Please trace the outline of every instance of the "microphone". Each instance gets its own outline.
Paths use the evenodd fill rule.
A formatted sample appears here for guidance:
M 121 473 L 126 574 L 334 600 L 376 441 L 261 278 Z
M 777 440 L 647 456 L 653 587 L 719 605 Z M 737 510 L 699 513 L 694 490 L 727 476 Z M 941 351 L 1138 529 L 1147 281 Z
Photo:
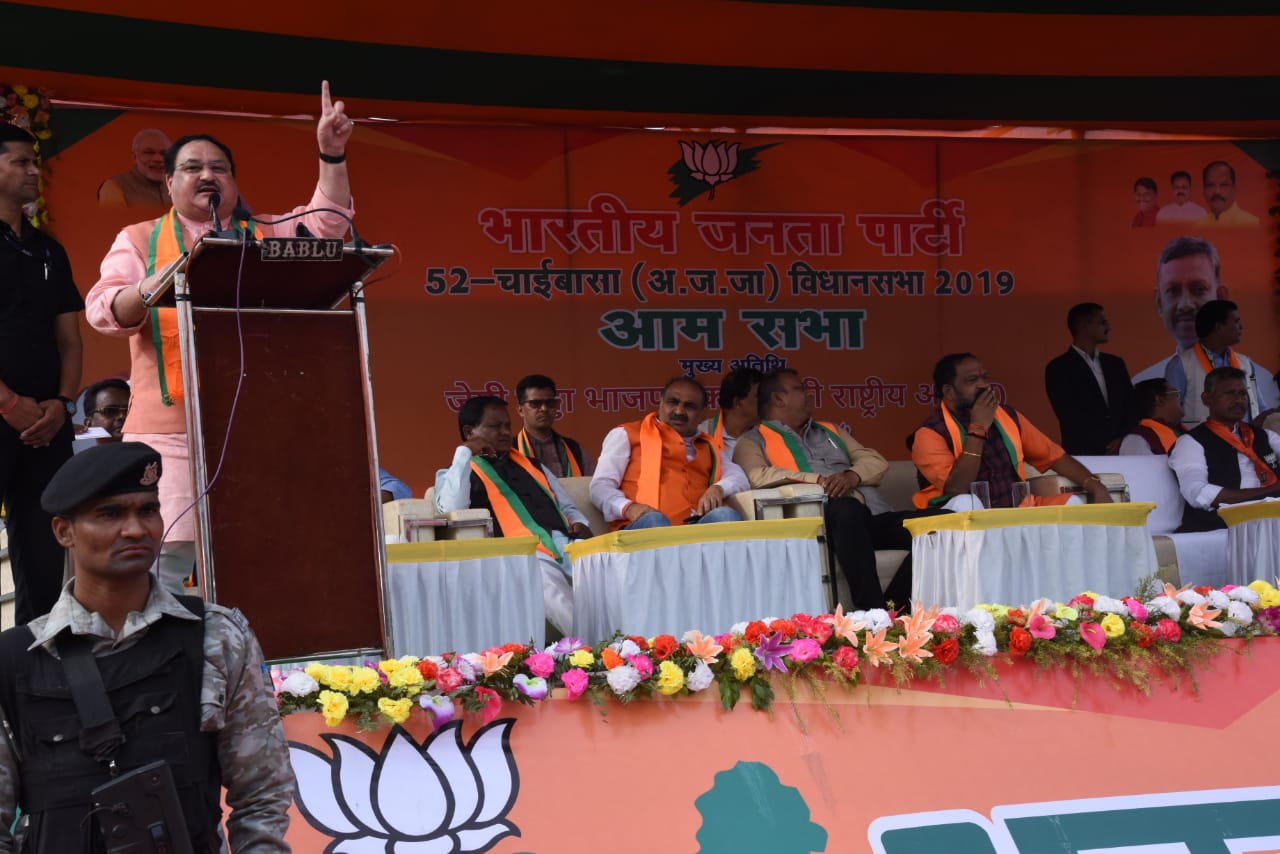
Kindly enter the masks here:
M 214 234 L 220 233 L 222 229 L 217 210 L 222 200 L 219 192 L 215 190 L 209 196 L 209 205 Z
M 302 222 L 298 222 L 295 227 L 295 233 L 298 238 L 315 238 L 315 234 L 306 226 Z

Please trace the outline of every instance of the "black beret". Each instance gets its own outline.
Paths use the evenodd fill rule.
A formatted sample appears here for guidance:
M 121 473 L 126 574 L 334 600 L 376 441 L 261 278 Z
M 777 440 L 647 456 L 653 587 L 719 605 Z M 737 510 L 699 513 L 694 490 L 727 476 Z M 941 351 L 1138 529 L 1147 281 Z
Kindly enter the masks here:
M 83 503 L 99 498 L 135 492 L 158 492 L 158 484 L 162 470 L 160 454 L 146 444 L 137 442 L 113 442 L 94 446 L 72 457 L 55 474 L 42 494 L 41 505 L 46 512 L 56 516 L 67 516 Z
M 37 140 L 29 131 L 16 125 L 0 122 L 0 143 L 9 142 L 22 142 L 32 144 L 36 144 Z

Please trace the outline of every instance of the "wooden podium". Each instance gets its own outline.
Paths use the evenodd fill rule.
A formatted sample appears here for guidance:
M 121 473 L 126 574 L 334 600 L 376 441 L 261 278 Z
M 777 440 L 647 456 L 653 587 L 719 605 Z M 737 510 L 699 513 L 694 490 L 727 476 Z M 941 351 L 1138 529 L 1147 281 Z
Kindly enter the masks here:
M 331 258 L 270 260 L 259 242 L 208 236 L 197 243 L 173 287 L 181 345 L 189 443 L 197 518 L 197 550 L 200 587 L 205 600 L 240 609 L 248 618 L 268 658 L 358 655 L 386 650 L 386 566 L 362 282 L 393 250 L 328 246 Z

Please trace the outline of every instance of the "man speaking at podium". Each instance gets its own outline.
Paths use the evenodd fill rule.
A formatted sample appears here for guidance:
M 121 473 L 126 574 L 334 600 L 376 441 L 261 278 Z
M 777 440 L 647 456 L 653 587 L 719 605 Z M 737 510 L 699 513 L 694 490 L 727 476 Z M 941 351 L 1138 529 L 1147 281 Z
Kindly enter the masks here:
M 214 220 L 239 233 L 252 228 L 252 236 L 293 236 L 299 222 L 318 237 L 342 237 L 353 211 L 345 152 L 354 126 L 341 101 L 332 102 L 327 80 L 321 90 L 321 112 L 317 127 L 320 176 L 310 201 L 290 213 L 319 208 L 337 209 L 340 213 L 317 212 L 273 226 L 255 224 L 236 216 L 239 198 L 234 161 L 229 147 L 209 135 L 189 135 L 177 140 L 165 153 L 165 175 L 174 206 L 163 217 L 125 227 L 118 235 L 101 265 L 100 278 L 86 298 L 86 315 L 91 326 L 104 334 L 130 337 L 132 405 L 124 427 L 124 441 L 144 442 L 162 453 L 164 474 L 159 486 L 162 515 L 172 527 L 157 562 L 161 584 L 177 592 L 194 567 L 195 516 L 189 464 L 176 312 L 174 308 L 147 307 L 146 302 L 170 265 L 191 249 L 198 239 L 215 228 Z

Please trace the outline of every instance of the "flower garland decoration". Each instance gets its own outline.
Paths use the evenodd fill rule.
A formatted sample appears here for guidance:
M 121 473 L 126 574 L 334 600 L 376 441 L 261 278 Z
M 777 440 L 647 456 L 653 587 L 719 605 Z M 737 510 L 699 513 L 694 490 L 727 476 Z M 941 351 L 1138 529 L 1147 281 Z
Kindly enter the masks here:
M 0 118 L 3 122 L 24 128 L 35 136 L 37 141 L 35 148 L 38 161 L 43 161 L 53 137 L 50 125 L 51 112 L 49 98 L 42 90 L 17 84 L 11 85 L 4 84 L 0 89 Z M 43 192 L 43 173 L 40 185 L 42 191 L 26 212 L 33 224 L 38 227 L 48 224 L 48 213 Z
M 288 673 L 272 668 L 280 714 L 319 711 L 331 727 L 350 717 L 361 730 L 404 721 L 419 707 L 437 728 L 454 719 L 461 709 L 491 723 L 508 701 L 533 705 L 558 687 L 570 701 L 586 696 L 601 707 L 610 696 L 625 704 L 641 698 L 699 693 L 716 685 L 722 706 L 731 711 L 745 695 L 754 709 L 769 710 L 775 698 L 773 680 L 780 678 L 794 704 L 796 683 L 803 679 L 821 699 L 824 681 L 851 689 L 872 672 L 902 687 L 917 678 L 943 682 L 951 668 L 963 667 L 981 677 L 996 678 L 992 660 L 1026 658 L 1042 668 L 1065 668 L 1078 678 L 1086 672 L 1149 692 L 1152 676 L 1189 676 L 1222 648 L 1220 639 L 1280 634 L 1280 588 L 1262 580 L 1246 586 L 1201 587 L 1143 584 L 1136 595 L 1117 599 L 1087 591 L 1062 604 L 1041 599 L 1027 606 L 981 605 L 968 611 L 916 605 L 909 615 L 877 610 L 805 615 L 740 623 L 724 634 L 711 636 L 696 631 L 648 638 L 618 634 L 593 646 L 571 636 L 544 648 L 514 642 L 476 653 L 393 659 L 356 666 L 312 663 Z

